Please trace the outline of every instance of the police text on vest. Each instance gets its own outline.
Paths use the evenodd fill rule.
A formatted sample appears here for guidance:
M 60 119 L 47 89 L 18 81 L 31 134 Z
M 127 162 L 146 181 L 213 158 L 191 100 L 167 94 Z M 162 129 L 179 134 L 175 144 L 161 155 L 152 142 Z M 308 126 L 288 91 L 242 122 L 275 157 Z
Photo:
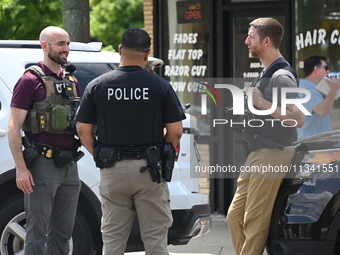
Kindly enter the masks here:
M 148 100 L 149 98 L 149 88 L 127 88 L 123 87 L 125 88 L 108 88 L 107 90 L 108 94 L 108 100 L 125 101 Z

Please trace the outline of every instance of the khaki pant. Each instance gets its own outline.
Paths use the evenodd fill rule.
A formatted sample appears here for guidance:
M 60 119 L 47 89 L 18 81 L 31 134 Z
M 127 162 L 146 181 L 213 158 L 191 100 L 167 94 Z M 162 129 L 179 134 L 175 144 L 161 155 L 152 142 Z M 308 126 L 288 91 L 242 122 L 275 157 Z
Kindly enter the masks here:
M 272 212 L 277 193 L 283 179 L 286 173 L 282 171 L 275 173 L 269 173 L 257 172 L 255 167 L 253 172 L 241 172 L 238 180 L 238 184 L 236 192 L 227 214 L 227 220 L 233 243 L 237 255 L 262 255 L 267 240 L 271 217 Z M 281 151 L 277 149 L 261 149 L 250 153 L 246 161 L 245 166 L 249 170 L 253 166 L 267 166 L 267 170 L 271 166 L 290 166 L 291 161 L 295 153 L 294 148 L 290 146 Z
M 146 166 L 146 160 L 124 160 L 116 162 L 114 167 L 105 169 L 101 169 L 100 193 L 102 198 L 102 235 L 104 244 L 103 249 L 103 255 L 123 255 L 125 250 L 127 241 L 130 233 L 135 214 L 137 214 L 142 238 L 145 248 L 146 255 L 168 255 L 167 246 L 167 239 L 168 229 L 171 225 L 173 221 L 170 208 L 169 191 L 166 182 L 158 183 L 152 181 L 148 171 L 141 173 L 139 171 L 142 166 Z

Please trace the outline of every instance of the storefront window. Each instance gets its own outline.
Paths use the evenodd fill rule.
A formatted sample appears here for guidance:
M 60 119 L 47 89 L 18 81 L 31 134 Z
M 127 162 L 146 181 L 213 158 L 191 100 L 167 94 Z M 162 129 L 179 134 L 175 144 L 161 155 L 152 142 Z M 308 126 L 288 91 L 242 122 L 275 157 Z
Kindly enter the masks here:
M 298 0 L 296 3 L 297 16 L 296 14 L 296 34 L 295 40 L 297 69 L 300 78 L 304 78 L 303 69 L 303 60 L 313 55 L 325 56 L 331 72 L 328 76 L 332 77 L 336 77 L 340 78 L 340 1 L 336 0 L 316 0 L 312 1 L 302 0 Z M 330 114 L 332 119 L 333 129 L 340 128 L 340 116 L 339 112 L 340 104 L 340 99 L 334 102 L 334 107 Z
M 201 97 L 202 91 L 199 87 L 199 83 L 192 81 L 198 78 L 204 82 L 204 78 L 209 77 L 210 73 L 208 62 L 209 30 L 209 20 L 207 16 L 209 12 L 209 7 L 207 1 L 196 0 L 186 1 L 179 1 L 170 0 L 166 1 L 162 1 L 162 9 L 163 15 L 161 27 L 162 40 L 162 53 L 165 64 L 163 68 L 163 72 L 161 76 L 168 80 L 173 87 L 183 105 L 187 103 L 191 103 L 190 114 L 194 115 L 198 118 L 199 128 L 202 135 L 210 135 L 209 114 L 201 116 Z

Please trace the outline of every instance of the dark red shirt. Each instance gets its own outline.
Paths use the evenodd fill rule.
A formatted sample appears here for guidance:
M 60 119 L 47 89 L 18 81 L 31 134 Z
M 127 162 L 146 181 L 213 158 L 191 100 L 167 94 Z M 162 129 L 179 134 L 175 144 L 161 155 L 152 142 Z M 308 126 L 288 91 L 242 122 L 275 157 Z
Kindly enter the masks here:
M 26 72 L 18 81 L 15 86 L 13 92 L 12 100 L 10 106 L 22 109 L 27 110 L 27 111 L 32 108 L 34 102 L 41 101 L 46 98 L 46 88 L 43 82 L 39 77 L 34 74 L 30 72 Z M 74 135 L 52 134 L 46 133 L 44 132 L 36 134 L 25 132 L 25 135 L 32 140 L 37 142 L 46 144 L 57 147 L 63 149 L 67 149 L 71 148 L 74 144 L 75 140 Z M 63 72 L 59 76 L 53 72 L 41 62 L 37 63 L 41 67 L 45 74 L 61 80 L 63 79 Z M 73 76 L 76 83 L 77 91 L 78 95 L 80 95 L 80 91 L 79 84 L 75 77 Z

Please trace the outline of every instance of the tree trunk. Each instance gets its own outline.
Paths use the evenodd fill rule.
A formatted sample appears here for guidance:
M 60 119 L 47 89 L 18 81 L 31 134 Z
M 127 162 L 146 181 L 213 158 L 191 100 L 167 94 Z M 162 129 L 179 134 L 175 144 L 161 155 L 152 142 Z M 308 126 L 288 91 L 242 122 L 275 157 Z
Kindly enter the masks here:
M 90 42 L 89 7 L 89 0 L 63 0 L 63 19 L 64 29 L 69 33 L 71 41 L 80 42 Z

